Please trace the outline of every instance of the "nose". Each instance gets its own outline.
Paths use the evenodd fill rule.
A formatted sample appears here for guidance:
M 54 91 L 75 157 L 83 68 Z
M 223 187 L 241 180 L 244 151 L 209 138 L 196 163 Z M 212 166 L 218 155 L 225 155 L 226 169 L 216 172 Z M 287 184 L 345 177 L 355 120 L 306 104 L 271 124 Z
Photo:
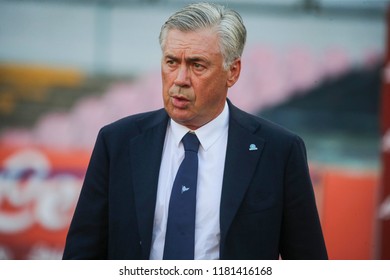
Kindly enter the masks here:
M 176 86 L 183 87 L 189 87 L 190 85 L 190 78 L 188 68 L 186 65 L 180 65 L 180 66 L 177 71 L 178 71 L 177 74 L 175 81 L 174 79 L 174 83 Z

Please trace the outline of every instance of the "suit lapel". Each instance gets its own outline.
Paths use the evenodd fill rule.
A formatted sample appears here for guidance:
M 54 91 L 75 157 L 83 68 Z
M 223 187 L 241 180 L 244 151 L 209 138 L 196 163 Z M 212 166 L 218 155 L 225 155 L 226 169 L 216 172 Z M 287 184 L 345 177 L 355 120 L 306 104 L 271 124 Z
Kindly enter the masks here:
M 131 169 L 134 188 L 135 205 L 137 211 L 138 227 L 141 241 L 143 256 L 146 260 L 149 258 L 152 235 L 157 189 L 160 166 L 164 142 L 168 120 L 168 116 L 163 111 L 159 111 L 160 113 L 152 120 L 141 120 L 138 126 L 142 129 L 141 134 L 131 140 L 130 145 L 130 154 L 132 170 Z
M 241 204 L 254 173 L 258 165 L 265 142 L 265 141 L 254 133 L 260 129 L 260 124 L 245 116 L 243 112 L 233 106 L 229 102 L 230 110 L 230 115 L 228 139 L 227 149 L 223 182 L 221 199 L 220 218 L 221 242 L 220 250 L 222 253 L 228 231 L 235 216 Z

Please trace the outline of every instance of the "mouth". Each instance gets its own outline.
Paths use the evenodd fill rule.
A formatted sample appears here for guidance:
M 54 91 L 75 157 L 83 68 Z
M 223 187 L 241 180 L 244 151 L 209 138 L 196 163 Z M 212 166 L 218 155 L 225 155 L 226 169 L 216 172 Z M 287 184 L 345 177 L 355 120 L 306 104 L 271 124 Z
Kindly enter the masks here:
M 185 109 L 188 105 L 190 102 L 191 101 L 187 98 L 183 96 L 171 96 L 171 101 L 173 106 L 180 109 Z

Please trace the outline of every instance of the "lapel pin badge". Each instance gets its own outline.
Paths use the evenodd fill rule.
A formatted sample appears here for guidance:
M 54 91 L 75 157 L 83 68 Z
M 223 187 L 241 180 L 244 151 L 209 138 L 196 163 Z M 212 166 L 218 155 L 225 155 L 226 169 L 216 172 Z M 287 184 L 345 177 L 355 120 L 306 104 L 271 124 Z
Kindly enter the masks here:
M 257 146 L 254 144 L 250 144 L 249 147 L 249 151 L 254 151 L 258 150 Z

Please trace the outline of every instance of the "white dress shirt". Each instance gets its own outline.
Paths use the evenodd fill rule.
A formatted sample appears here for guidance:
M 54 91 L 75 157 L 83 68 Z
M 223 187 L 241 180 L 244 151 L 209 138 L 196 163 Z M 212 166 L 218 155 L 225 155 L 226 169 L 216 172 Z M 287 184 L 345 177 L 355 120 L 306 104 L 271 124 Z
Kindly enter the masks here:
M 197 198 L 196 207 L 195 238 L 195 259 L 219 259 L 220 226 L 219 222 L 221 193 L 227 143 L 229 115 L 229 110 L 226 102 L 224 109 L 218 117 L 195 131 L 200 143 L 198 154 L 198 163 Z M 150 259 L 162 259 L 164 247 L 170 197 L 173 184 L 177 171 L 184 157 L 184 149 L 181 139 L 190 129 L 177 123 L 171 119 L 168 125 L 164 145 L 159 176 L 153 232 Z

